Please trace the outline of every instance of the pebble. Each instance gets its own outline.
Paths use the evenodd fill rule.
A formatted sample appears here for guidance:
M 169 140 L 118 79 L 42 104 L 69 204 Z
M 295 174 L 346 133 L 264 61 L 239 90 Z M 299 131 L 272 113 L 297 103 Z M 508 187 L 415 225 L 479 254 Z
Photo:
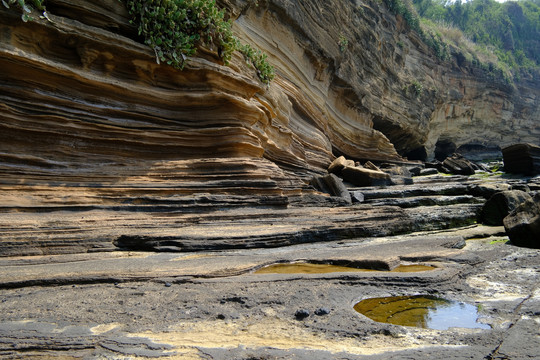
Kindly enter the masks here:
M 300 309 L 295 312 L 295 318 L 298 320 L 302 320 L 306 318 L 310 315 L 310 312 L 308 310 L 304 309 Z
M 328 315 L 330 313 L 330 309 L 326 308 L 320 308 L 314 311 L 315 315 L 320 316 Z

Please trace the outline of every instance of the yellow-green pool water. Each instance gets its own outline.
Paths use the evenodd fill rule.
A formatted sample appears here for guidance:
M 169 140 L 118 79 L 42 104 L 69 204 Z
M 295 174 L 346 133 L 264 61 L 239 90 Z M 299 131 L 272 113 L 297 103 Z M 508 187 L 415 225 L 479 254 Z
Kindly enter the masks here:
M 478 310 L 476 306 L 469 304 L 439 298 L 430 296 L 399 296 L 395 297 L 372 298 L 363 300 L 357 303 L 354 307 L 356 311 L 377 322 L 388 323 L 396 325 L 409 326 L 441 330 L 446 330 L 452 327 L 473 328 L 490 329 L 489 325 L 478 322 Z

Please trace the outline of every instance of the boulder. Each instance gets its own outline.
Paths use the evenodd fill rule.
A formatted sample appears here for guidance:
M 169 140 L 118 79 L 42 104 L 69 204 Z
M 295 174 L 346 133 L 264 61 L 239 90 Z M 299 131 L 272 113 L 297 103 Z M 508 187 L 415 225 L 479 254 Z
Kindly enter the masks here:
M 382 164 L 379 169 L 377 170 L 385 172 L 391 175 L 394 175 L 406 177 L 411 177 L 412 175 L 411 171 L 405 166 L 398 165 L 386 163 Z
M 385 163 L 381 165 L 379 171 L 382 171 L 390 175 L 391 183 L 395 185 L 408 185 L 413 184 L 412 175 L 408 168 L 405 166 L 393 164 Z
M 324 176 L 313 177 L 310 183 L 313 186 L 318 190 L 322 192 L 330 194 L 332 196 L 336 196 L 345 199 L 348 204 L 351 204 L 352 202 L 350 194 L 348 190 L 345 186 L 340 178 L 333 174 L 329 174 Z
M 340 175 L 342 169 L 346 166 L 350 166 L 354 168 L 355 164 L 353 160 L 348 160 L 343 156 L 341 156 L 337 158 L 329 165 L 328 170 L 329 173 Z
M 503 223 L 506 231 L 511 241 L 511 243 L 517 246 L 540 249 L 540 194 L 536 194 L 534 197 L 526 201 L 520 205 L 504 219 Z
M 350 167 L 348 166 L 342 169 L 342 175 L 344 180 L 349 182 L 357 186 L 378 186 L 387 185 L 391 184 L 391 180 L 390 175 L 382 171 L 378 171 L 357 167 Z
M 419 174 L 420 176 L 437 175 L 439 173 L 437 169 L 435 168 L 424 168 L 426 169 L 422 169 Z
M 468 160 L 461 155 L 456 153 L 451 156 L 446 158 L 442 163 L 443 170 L 446 172 L 457 175 L 471 175 L 475 174 L 475 167 L 472 162 Z
M 517 189 L 513 189 L 509 184 L 503 183 L 481 183 L 479 184 L 472 184 L 468 186 L 468 193 L 474 196 L 478 196 L 482 197 L 486 199 L 490 199 L 494 194 L 499 192 L 511 190 L 519 190 Z M 518 189 L 521 190 L 523 189 Z
M 532 175 L 540 174 L 540 147 L 530 144 L 515 144 L 502 149 L 503 155 L 504 168 L 506 172 L 519 174 Z
M 353 204 L 354 203 L 361 203 L 365 201 L 365 197 L 363 193 L 359 191 L 353 191 L 350 193 Z
M 380 171 L 382 170 L 370 161 L 368 161 L 364 164 L 364 168 L 376 171 Z
M 503 225 L 503 220 L 508 214 L 514 210 L 522 203 L 531 199 L 531 196 L 525 192 L 518 190 L 510 190 L 508 191 L 502 191 L 494 194 L 484 205 L 480 214 L 480 221 L 487 225 L 498 226 Z
M 419 176 L 422 170 L 424 170 L 425 169 L 421 166 L 412 166 L 414 167 L 409 167 L 408 169 L 411 174 L 411 176 Z

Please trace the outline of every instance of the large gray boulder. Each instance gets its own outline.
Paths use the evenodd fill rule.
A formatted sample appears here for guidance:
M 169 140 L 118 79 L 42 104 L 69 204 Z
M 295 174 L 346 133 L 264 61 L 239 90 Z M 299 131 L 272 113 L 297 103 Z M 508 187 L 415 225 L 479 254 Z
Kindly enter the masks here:
M 540 249 L 540 193 L 520 205 L 503 220 L 504 226 L 512 244 L 523 247 Z
M 522 203 L 531 199 L 530 195 L 523 191 L 517 190 L 509 190 L 495 193 L 484 205 L 480 214 L 480 220 L 483 224 L 495 226 L 499 226 L 503 225 L 503 219 L 507 216 Z

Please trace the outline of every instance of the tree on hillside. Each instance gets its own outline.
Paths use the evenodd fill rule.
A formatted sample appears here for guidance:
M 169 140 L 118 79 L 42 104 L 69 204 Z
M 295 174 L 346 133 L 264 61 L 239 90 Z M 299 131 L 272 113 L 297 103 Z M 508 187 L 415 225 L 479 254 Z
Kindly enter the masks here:
M 459 0 L 452 2 L 444 0 L 412 0 L 419 15 L 424 18 L 440 24 L 450 24 L 460 29 L 469 38 L 476 43 L 491 48 L 500 60 L 515 71 L 540 67 L 540 0 L 525 0 L 500 3 L 493 0 L 473 0 L 466 2 Z

